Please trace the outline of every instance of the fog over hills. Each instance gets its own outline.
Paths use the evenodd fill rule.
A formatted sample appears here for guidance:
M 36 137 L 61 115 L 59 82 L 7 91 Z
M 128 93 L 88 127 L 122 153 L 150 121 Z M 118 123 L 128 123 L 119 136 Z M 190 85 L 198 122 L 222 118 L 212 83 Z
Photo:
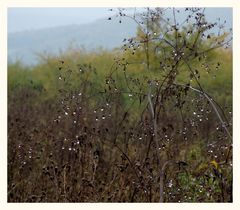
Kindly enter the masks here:
M 64 51 L 71 46 L 75 48 L 83 47 L 89 51 L 102 47 L 104 49 L 109 49 L 109 50 L 122 45 L 122 40 L 125 38 L 131 37 L 135 35 L 137 27 L 136 23 L 130 19 L 124 19 L 120 25 L 119 19 L 113 18 L 110 22 L 107 17 L 93 21 L 90 18 L 88 22 L 84 19 L 79 18 L 79 24 L 69 24 L 61 26 L 53 26 L 49 23 L 46 22 L 50 17 L 46 15 L 46 17 L 42 17 L 38 20 L 33 14 L 24 19 L 21 15 L 9 15 L 12 13 L 9 13 L 8 32 L 8 62 L 12 62 L 19 60 L 28 65 L 36 64 L 38 62 L 38 58 L 37 54 L 46 53 L 55 55 L 62 51 Z M 220 17 L 222 21 L 226 20 L 228 29 L 232 27 L 232 12 L 231 8 L 207 8 L 205 12 L 207 20 L 214 22 Z M 35 29 L 20 31 L 21 27 L 26 29 L 29 22 L 35 23 Z M 179 22 L 185 20 L 186 16 L 185 12 L 181 12 L 183 13 L 177 14 L 177 18 Z M 56 15 L 55 19 L 60 23 L 66 16 L 61 17 Z M 50 27 L 45 28 L 37 28 L 41 22 Z M 170 17 L 172 16 L 171 9 L 165 13 Z M 92 12 L 96 12 L 99 10 L 88 10 Z M 69 21 L 65 20 L 64 25 Z M 19 30 L 14 32 L 14 28 Z M 24 28 L 23 26 L 26 21 L 26 25 Z M 69 10 L 67 14 L 71 14 Z M 76 14 L 76 10 L 72 15 Z M 74 23 L 78 22 L 76 19 Z M 32 21 L 30 17 L 33 17 Z
M 21 60 L 25 64 L 31 65 L 37 63 L 38 59 L 37 53 L 45 53 L 56 54 L 67 49 L 70 45 L 76 47 L 83 47 L 87 50 L 93 50 L 102 47 L 105 49 L 112 49 L 121 45 L 124 38 L 133 36 L 136 32 L 136 25 L 133 20 L 123 21 L 120 25 L 117 20 L 112 20 L 110 21 L 105 18 L 96 21 L 88 24 L 74 25 L 61 26 L 42 29 L 34 30 L 30 30 L 18 32 L 10 33 L 8 35 L 8 62 L 13 62 L 17 59 Z

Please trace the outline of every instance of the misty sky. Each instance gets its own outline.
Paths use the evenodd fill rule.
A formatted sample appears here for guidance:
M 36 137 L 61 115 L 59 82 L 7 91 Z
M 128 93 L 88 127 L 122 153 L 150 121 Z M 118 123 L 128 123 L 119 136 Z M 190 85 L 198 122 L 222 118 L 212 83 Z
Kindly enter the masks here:
M 82 24 L 92 22 L 97 19 L 107 17 L 109 14 L 108 8 L 8 8 L 8 32 L 22 31 L 23 30 L 37 29 L 49 27 L 59 26 L 73 24 Z
M 113 14 L 107 10 L 110 8 L 102 8 L 97 8 L 8 8 L 8 32 L 14 32 L 26 30 L 38 29 L 50 27 L 66 25 L 73 24 L 86 24 L 94 21 L 101 18 L 107 18 Z M 232 8 L 206 8 L 206 14 L 207 20 L 212 21 L 216 21 L 216 18 L 219 17 L 224 21 L 225 19 L 227 22 L 227 29 L 232 27 Z

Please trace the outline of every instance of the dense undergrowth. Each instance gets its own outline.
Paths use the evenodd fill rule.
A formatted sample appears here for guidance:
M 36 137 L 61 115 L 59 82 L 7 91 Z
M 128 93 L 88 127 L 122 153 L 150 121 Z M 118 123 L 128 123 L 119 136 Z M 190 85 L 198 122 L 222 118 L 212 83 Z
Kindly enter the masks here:
M 189 29 L 176 30 L 176 25 L 166 38 L 168 42 L 176 43 L 175 47 L 150 38 L 167 29 L 161 27 L 157 24 L 159 9 L 148 9 L 144 20 L 145 32 L 140 26 L 136 38 L 126 39 L 121 50 L 117 49 L 110 51 L 99 50 L 93 53 L 86 52 L 82 49 L 72 49 L 58 56 L 42 56 L 39 65 L 32 67 L 26 67 L 19 62 L 8 65 L 8 202 L 15 202 L 213 202 L 232 202 L 232 141 L 231 137 L 232 119 L 232 51 L 221 47 L 211 49 L 216 41 L 198 37 L 198 33 L 206 33 L 201 19 L 197 13 L 202 9 L 191 11 L 199 18 L 195 21 L 201 25 L 192 30 L 190 38 L 188 38 Z M 198 47 L 192 53 L 189 49 L 195 42 Z M 217 46 L 222 44 L 224 39 L 217 37 Z M 159 45 L 165 53 L 155 51 Z M 121 9 L 118 14 L 122 17 L 124 13 Z M 154 18 L 150 22 L 151 14 Z

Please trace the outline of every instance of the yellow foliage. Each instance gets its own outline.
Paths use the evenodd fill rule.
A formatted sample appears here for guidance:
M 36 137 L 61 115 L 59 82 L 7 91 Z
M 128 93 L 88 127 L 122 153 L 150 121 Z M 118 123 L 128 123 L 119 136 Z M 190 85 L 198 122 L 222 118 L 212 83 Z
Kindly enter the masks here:
M 219 168 L 219 164 L 214 160 L 210 161 L 210 162 L 217 170 Z

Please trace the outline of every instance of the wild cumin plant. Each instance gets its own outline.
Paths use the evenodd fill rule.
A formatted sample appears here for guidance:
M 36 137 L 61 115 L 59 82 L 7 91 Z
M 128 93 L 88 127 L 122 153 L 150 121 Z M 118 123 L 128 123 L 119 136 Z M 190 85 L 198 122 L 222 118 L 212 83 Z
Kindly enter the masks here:
M 193 112 L 193 116 L 197 114 L 198 122 L 194 121 L 196 119 L 186 115 L 186 96 L 189 95 L 189 91 L 194 91 L 200 95 L 201 99 L 206 101 L 208 105 L 208 110 L 210 109 L 214 111 L 218 120 L 226 135 L 225 139 L 227 139 L 228 149 L 231 149 L 232 137 L 229 128 L 229 123 L 220 105 L 210 96 L 205 91 L 201 85 L 200 79 L 202 70 L 194 69 L 193 61 L 197 60 L 201 62 L 206 71 L 210 72 L 210 66 L 215 66 L 217 70 L 220 65 L 220 61 L 216 64 L 210 64 L 208 57 L 211 51 L 221 47 L 227 47 L 231 40 L 225 32 L 221 32 L 223 25 L 219 23 L 210 23 L 206 21 L 204 13 L 205 9 L 199 8 L 186 8 L 187 18 L 181 23 L 177 22 L 177 14 L 181 11 L 172 7 L 173 18 L 165 18 L 164 15 L 167 9 L 156 8 L 154 9 L 147 8 L 143 13 L 134 13 L 132 16 L 125 12 L 125 9 L 118 9 L 116 17 L 124 18 L 131 18 L 138 24 L 138 32 L 137 36 L 129 39 L 125 39 L 123 50 L 131 53 L 127 60 L 123 55 L 123 70 L 128 90 L 132 96 L 134 93 L 129 84 L 133 81 L 138 79 L 126 75 L 127 70 L 132 71 L 126 66 L 130 64 L 142 66 L 143 71 L 147 72 L 145 78 L 145 91 L 140 91 L 137 96 L 141 102 L 141 93 L 145 98 L 150 113 L 149 122 L 151 126 L 153 138 L 148 140 L 150 145 L 153 141 L 156 152 L 158 173 L 159 175 L 159 202 L 164 202 L 164 179 L 166 167 L 170 164 L 177 164 L 182 160 L 176 159 L 177 155 L 162 157 L 165 152 L 161 152 L 161 145 L 165 140 L 175 146 L 173 151 L 177 149 L 177 153 L 181 151 L 178 149 L 179 139 L 174 139 L 173 135 L 170 137 L 158 128 L 165 125 L 164 118 L 169 118 L 165 115 L 166 109 L 171 108 L 171 112 L 175 112 L 175 119 L 180 112 L 180 119 L 182 128 L 178 127 L 183 135 L 190 129 L 186 127 L 187 121 L 191 121 L 192 126 L 197 128 L 209 119 L 205 115 L 204 107 L 197 101 L 201 111 L 200 113 Z M 219 28 L 217 36 L 212 35 L 211 30 L 215 27 Z M 163 75 L 155 75 L 156 79 L 151 77 L 150 70 Z M 184 71 L 188 72 L 189 78 L 181 78 Z M 220 200 L 225 201 L 222 188 L 222 195 Z M 179 125 L 171 125 L 174 129 Z M 184 84 L 178 82 L 184 79 Z M 226 164 L 226 158 L 222 161 Z M 137 86 L 134 82 L 133 87 Z M 167 153 L 171 153 L 170 149 Z M 123 22 L 120 19 L 119 23 Z M 184 140 L 188 139 L 184 137 Z

